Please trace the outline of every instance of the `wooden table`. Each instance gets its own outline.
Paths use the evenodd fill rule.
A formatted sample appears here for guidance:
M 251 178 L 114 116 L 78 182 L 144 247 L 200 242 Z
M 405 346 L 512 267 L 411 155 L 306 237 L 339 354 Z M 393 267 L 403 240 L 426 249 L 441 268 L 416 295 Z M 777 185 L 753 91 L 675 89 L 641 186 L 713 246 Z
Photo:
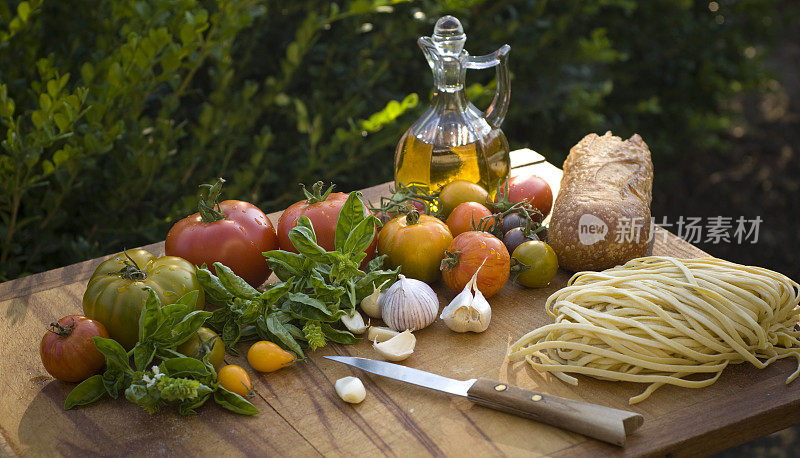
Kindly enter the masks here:
M 37 345 L 50 322 L 66 314 L 81 313 L 81 298 L 92 271 L 102 259 L 96 259 L 9 282 L 0 286 L 0 455 L 118 455 L 278 455 L 307 456 L 379 455 L 522 456 L 554 455 L 571 456 L 624 455 L 696 455 L 709 454 L 800 422 L 800 381 L 787 386 L 784 379 L 794 370 L 794 361 L 782 360 L 761 371 L 745 363 L 728 368 L 716 384 L 699 390 L 665 386 L 644 402 L 629 408 L 627 398 L 642 391 L 643 385 L 581 378 L 578 387 L 568 386 L 551 376 L 533 371 L 526 363 L 509 364 L 505 357 L 508 346 L 527 331 L 551 322 L 542 308 L 546 297 L 565 284 L 570 274 L 561 271 L 549 287 L 533 291 L 509 284 L 490 301 L 494 311 L 491 326 L 482 334 L 455 334 L 438 321 L 418 333 L 415 353 L 404 364 L 459 379 L 487 377 L 561 396 L 637 411 L 645 417 L 644 425 L 622 449 L 551 427 L 474 405 L 467 401 L 368 374 L 322 358 L 329 354 L 377 357 L 367 341 L 351 346 L 330 345 L 312 353 L 307 361 L 268 375 L 251 372 L 256 393 L 252 400 L 262 413 L 251 418 L 230 414 L 210 402 L 194 416 L 182 417 L 170 410 L 152 416 L 127 401 L 106 399 L 88 407 L 63 412 L 64 399 L 74 385 L 52 380 L 41 365 Z M 516 173 L 534 172 L 546 178 L 556 191 L 562 172 L 528 149 L 511 156 Z M 363 379 L 368 395 L 363 403 L 353 406 L 340 401 L 333 388 L 333 381 L 350 374 Z M 653 254 L 693 257 L 704 253 L 665 231 L 657 232 Z M 388 183 L 362 191 L 372 202 L 389 191 Z M 441 284 L 434 285 L 443 306 L 455 296 Z M 226 357 L 227 361 L 249 368 L 244 358 Z M 163 242 L 145 247 L 163 254 Z M 269 215 L 275 223 L 279 214 Z

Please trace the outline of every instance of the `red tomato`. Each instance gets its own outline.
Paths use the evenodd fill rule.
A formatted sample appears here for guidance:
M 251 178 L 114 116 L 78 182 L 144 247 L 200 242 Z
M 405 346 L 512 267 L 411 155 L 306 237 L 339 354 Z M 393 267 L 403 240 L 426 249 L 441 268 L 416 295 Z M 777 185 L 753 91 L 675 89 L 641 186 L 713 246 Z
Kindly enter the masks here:
M 483 205 L 476 202 L 464 202 L 455 207 L 447 218 L 447 224 L 453 236 L 456 236 L 464 232 L 475 230 L 479 225 L 483 217 L 489 217 L 493 214 Z M 490 227 L 493 223 L 495 219 L 491 218 L 485 223 L 486 227 Z
M 490 297 L 497 293 L 508 280 L 510 273 L 510 257 L 508 251 L 501 241 L 487 232 L 473 231 L 468 231 L 457 236 L 446 251 L 453 255 L 442 262 L 442 272 L 444 283 L 455 293 L 460 293 L 471 278 L 483 263 L 477 278 L 477 287 L 486 298 Z
M 264 283 L 271 272 L 262 253 L 278 248 L 277 235 L 271 222 L 261 210 L 251 203 L 235 200 L 227 200 L 215 205 L 216 197 L 210 194 L 202 199 L 213 199 L 213 205 L 206 202 L 207 208 L 212 208 L 219 212 L 217 216 L 199 212 L 182 219 L 171 228 L 166 238 L 165 251 L 167 255 L 181 257 L 198 266 L 204 263 L 213 271 L 213 262 L 219 262 L 230 268 L 252 286 L 256 287 Z M 222 219 L 214 220 L 214 216 Z
M 92 341 L 92 337 L 97 336 L 108 338 L 109 336 L 104 326 L 99 322 L 89 319 L 82 315 L 70 315 L 62 318 L 57 322 L 51 323 L 51 327 L 42 338 L 40 345 L 40 354 L 42 362 L 47 372 L 57 379 L 67 382 L 80 382 L 99 372 L 105 362 L 105 358 Z
M 289 235 L 290 230 L 297 225 L 297 222 L 302 215 L 310 218 L 319 245 L 329 251 L 333 251 L 335 247 L 335 233 L 339 212 L 349 196 L 345 193 L 329 193 L 321 194 L 321 182 L 314 185 L 312 192 L 307 194 L 307 199 L 296 202 L 283 211 L 278 222 L 277 231 L 280 249 L 296 253 L 298 252 L 291 242 Z M 377 230 L 376 235 L 366 251 L 367 255 L 361 265 L 362 269 L 374 256 L 377 237 Z M 364 211 L 369 212 L 368 208 L 364 205 Z
M 541 212 L 544 218 L 550 213 L 553 202 L 553 198 L 552 191 L 548 183 L 540 177 L 533 175 L 520 175 L 511 177 L 504 183 L 500 187 L 494 201 L 498 202 L 500 198 L 505 196 L 506 183 L 509 189 L 508 198 L 509 202 L 516 203 L 526 201 Z

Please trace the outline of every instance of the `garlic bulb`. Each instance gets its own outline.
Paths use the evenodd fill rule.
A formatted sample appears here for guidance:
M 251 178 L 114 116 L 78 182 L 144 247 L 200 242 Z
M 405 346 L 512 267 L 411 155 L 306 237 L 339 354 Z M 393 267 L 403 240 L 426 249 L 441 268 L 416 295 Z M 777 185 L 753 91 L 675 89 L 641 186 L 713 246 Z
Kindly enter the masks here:
M 462 291 L 452 300 L 450 304 L 443 309 L 440 317 L 449 328 L 456 332 L 483 332 L 488 328 L 491 318 L 491 309 L 489 304 L 476 285 L 479 268 Z
M 352 316 L 343 315 L 340 319 L 347 329 L 354 334 L 361 334 L 366 331 L 368 326 L 364 322 L 363 318 L 358 311 L 354 311 Z
M 416 343 L 416 338 L 408 329 L 386 341 L 379 343 L 377 341 L 373 342 L 374 349 L 385 359 L 389 361 L 402 361 L 412 354 Z
M 380 285 L 376 287 L 373 282 L 373 287 L 374 289 L 372 293 L 361 301 L 361 308 L 369 317 L 374 318 L 381 318 L 381 315 L 379 303 L 379 299 L 382 294 L 381 290 L 384 284 L 389 281 L 388 279 Z
M 383 342 L 390 339 L 395 336 L 399 334 L 398 332 L 393 330 L 386 327 L 370 326 L 367 332 L 367 339 L 374 342 Z
M 365 399 L 366 393 L 365 388 L 360 379 L 356 377 L 349 376 L 338 379 L 335 383 L 334 386 L 337 393 L 345 402 L 352 403 L 360 403 Z
M 380 298 L 379 302 L 382 318 L 389 328 L 398 331 L 411 330 L 416 331 L 428 326 L 435 320 L 439 307 L 438 297 L 431 287 L 422 281 L 399 275 L 397 280 Z

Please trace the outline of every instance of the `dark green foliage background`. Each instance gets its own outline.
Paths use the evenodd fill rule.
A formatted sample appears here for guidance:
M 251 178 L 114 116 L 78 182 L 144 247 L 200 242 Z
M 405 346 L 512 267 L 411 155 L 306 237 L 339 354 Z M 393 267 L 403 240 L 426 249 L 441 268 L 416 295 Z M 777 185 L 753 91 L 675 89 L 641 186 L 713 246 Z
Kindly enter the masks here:
M 784 23 L 775 0 L 718 0 L 719 11 L 710 11 L 708 2 L 677 0 L 599 0 L 595 1 L 487 0 L 393 2 L 376 0 L 342 2 L 254 0 L 46 1 L 0 1 L 0 281 L 163 239 L 172 223 L 193 210 L 198 185 L 220 175 L 228 179 L 225 196 L 253 201 L 268 212 L 282 209 L 300 196 L 297 182 L 334 181 L 345 191 L 391 180 L 394 145 L 430 98 L 431 73 L 414 40 L 430 33 L 437 17 L 450 12 L 462 20 L 468 35 L 467 49 L 473 54 L 485 54 L 505 43 L 511 44 L 512 105 L 503 128 L 513 147 L 532 147 L 557 164 L 584 134 L 609 130 L 626 137 L 638 131 L 650 145 L 662 183 L 671 180 L 670 160 L 679 152 L 723 149 L 734 114 L 725 107 L 739 93 L 761 90 L 768 76 L 760 62 Z M 478 107 L 486 107 L 493 94 L 493 71 L 469 74 L 469 96 Z

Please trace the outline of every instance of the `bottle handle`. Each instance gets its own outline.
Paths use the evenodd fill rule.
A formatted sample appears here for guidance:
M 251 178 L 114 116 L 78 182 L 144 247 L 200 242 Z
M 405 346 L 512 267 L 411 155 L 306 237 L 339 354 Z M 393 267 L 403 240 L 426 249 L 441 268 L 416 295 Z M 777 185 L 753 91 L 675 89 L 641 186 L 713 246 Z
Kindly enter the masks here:
M 510 45 L 503 45 L 501 48 L 494 52 L 483 56 L 469 56 L 466 61 L 465 67 L 468 69 L 487 69 L 499 65 L 501 62 L 507 55 L 510 50 Z
M 489 107 L 484 111 L 483 116 L 490 125 L 495 128 L 499 128 L 505 118 L 510 100 L 510 80 L 507 65 L 508 54 L 510 50 L 510 46 L 506 44 L 496 51 L 487 55 L 479 56 L 469 56 L 466 61 L 465 66 L 468 69 L 486 69 L 497 66 L 496 75 L 497 84 L 495 96 Z

